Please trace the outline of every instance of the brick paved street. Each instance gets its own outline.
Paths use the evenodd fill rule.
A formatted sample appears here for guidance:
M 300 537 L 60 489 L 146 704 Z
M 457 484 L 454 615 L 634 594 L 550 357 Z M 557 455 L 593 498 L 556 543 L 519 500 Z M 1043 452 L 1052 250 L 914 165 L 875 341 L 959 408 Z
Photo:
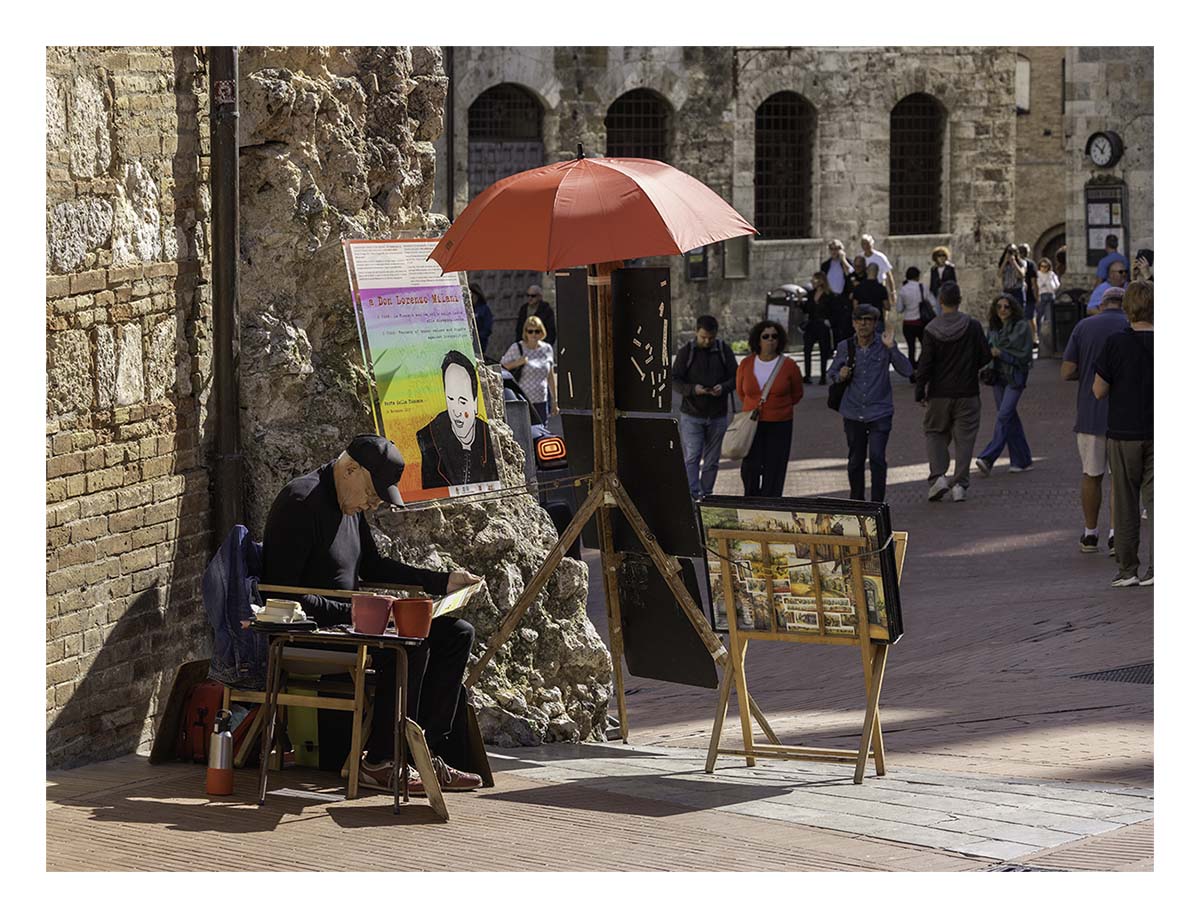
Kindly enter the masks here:
M 182 765 L 151 767 L 137 755 L 48 776 L 48 869 L 185 869 L 217 863 L 232 869 L 763 870 L 1149 870 L 1153 862 L 1152 686 L 1073 677 L 1152 660 L 1152 588 L 1114 590 L 1107 585 L 1115 566 L 1108 556 L 1079 554 L 1078 469 L 1070 426 L 1073 386 L 1058 382 L 1056 360 L 1038 362 L 1021 411 L 1036 460 L 1033 472 L 1011 477 L 1000 464 L 989 480 L 973 480 L 967 503 L 927 503 L 919 409 L 903 381 L 890 449 L 893 525 L 911 534 L 902 587 L 906 635 L 890 655 L 882 709 L 889 773 L 855 788 L 845 765 L 720 759 L 715 776 L 703 775 L 703 757 L 716 699 L 712 691 L 627 677 L 632 743 L 491 750 L 498 784 L 487 792 L 449 797 L 451 823 L 439 825 L 420 801 L 393 818 L 389 798 L 374 795 L 346 802 L 341 783 L 319 772 L 290 770 L 261 810 L 250 802 L 253 774 L 240 772 L 235 797 L 212 802 L 202 794 L 203 769 Z M 784 743 L 853 746 L 861 729 L 863 692 L 858 656 L 839 648 L 758 644 L 749 656 L 749 685 Z M 787 493 L 845 495 L 843 448 L 839 420 L 824 407 L 824 390 L 814 386 L 799 408 Z M 597 554 L 585 553 L 593 571 L 588 613 L 606 635 Z M 717 491 L 741 492 L 733 464 L 722 470 Z M 737 720 L 732 704 L 725 737 L 732 742 Z M 995 412 L 987 406 L 983 429 L 989 430 Z M 495 843 L 519 836 L 520 846 Z

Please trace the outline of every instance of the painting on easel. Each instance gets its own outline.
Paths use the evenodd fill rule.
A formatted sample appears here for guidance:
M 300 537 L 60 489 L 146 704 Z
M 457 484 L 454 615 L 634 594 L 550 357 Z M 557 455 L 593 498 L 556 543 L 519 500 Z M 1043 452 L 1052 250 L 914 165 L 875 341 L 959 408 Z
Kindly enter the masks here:
M 721 544 L 729 557 L 738 630 L 858 637 L 858 609 L 852 571 L 856 559 L 861 567 L 866 616 L 871 640 L 895 643 L 904 633 L 889 509 L 886 504 L 833 499 L 711 497 L 700 504 L 712 595 L 712 616 L 715 630 L 728 630 L 727 594 L 721 581 Z M 807 545 L 794 541 L 794 535 L 831 538 L 848 544 L 819 543 Z M 741 533 L 740 537 L 722 539 L 712 536 L 713 531 Z M 772 541 L 772 533 L 788 534 L 788 541 Z M 861 547 L 849 544 L 861 539 Z

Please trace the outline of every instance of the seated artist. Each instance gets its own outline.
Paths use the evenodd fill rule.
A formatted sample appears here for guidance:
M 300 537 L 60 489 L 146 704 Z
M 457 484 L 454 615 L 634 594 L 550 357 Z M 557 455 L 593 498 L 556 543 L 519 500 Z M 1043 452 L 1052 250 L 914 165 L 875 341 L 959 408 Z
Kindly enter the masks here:
M 272 504 L 263 533 L 263 583 L 340 590 L 356 590 L 359 581 L 413 585 L 437 596 L 472 584 L 478 580 L 466 571 L 438 572 L 413 567 L 380 555 L 364 514 L 385 502 L 402 505 L 397 486 L 405 464 L 397 447 L 379 436 L 357 436 L 337 459 L 287 484 Z M 408 712 L 424 729 L 442 790 L 470 790 L 482 785 L 480 776 L 448 767 L 437 753 L 450 732 L 475 631 L 470 623 L 447 615 L 434 618 L 428 639 L 409 653 Z M 373 657 L 377 680 L 372 722 L 360 772 L 363 784 L 391 791 L 396 670 L 393 652 L 378 652 Z M 350 622 L 350 602 L 305 593 L 299 600 L 306 614 L 324 627 Z M 409 793 L 424 793 L 418 776 L 410 770 Z
M 436 415 L 430 423 L 417 431 L 416 437 L 421 456 L 422 489 L 496 481 L 499 476 L 488 424 L 477 413 L 479 383 L 475 367 L 467 356 L 456 350 L 450 350 L 444 357 L 441 368 L 446 404 L 446 410 Z

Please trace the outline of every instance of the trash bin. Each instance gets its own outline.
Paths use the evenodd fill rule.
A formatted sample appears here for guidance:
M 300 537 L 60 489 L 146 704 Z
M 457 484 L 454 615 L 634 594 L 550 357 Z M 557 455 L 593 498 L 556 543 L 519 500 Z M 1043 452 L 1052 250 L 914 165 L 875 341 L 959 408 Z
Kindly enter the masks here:
M 776 321 L 786 329 L 789 343 L 789 350 L 802 350 L 803 342 L 803 326 L 805 322 L 805 308 L 809 291 L 804 287 L 794 284 L 785 284 L 768 292 L 766 296 L 764 319 Z
M 1080 288 L 1073 288 L 1066 290 L 1060 290 L 1053 304 L 1051 326 L 1052 347 L 1050 355 L 1059 357 L 1065 349 L 1067 342 L 1074 327 L 1086 314 L 1086 304 L 1090 293 Z

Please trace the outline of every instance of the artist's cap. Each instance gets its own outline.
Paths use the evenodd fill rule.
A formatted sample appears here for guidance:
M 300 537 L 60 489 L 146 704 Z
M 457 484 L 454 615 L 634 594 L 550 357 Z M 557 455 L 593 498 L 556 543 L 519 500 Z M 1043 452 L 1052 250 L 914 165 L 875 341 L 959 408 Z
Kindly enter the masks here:
M 1125 293 L 1125 288 L 1114 286 L 1107 287 L 1101 296 L 1101 303 L 1113 300 L 1122 301 Z
M 853 318 L 857 319 L 862 318 L 872 318 L 878 320 L 880 316 L 879 310 L 871 304 L 860 304 L 855 307 L 853 311 Z
M 381 500 L 396 506 L 405 506 L 397 486 L 406 464 L 395 444 L 383 437 L 370 435 L 355 436 L 346 449 L 347 454 L 370 473 L 376 491 Z

